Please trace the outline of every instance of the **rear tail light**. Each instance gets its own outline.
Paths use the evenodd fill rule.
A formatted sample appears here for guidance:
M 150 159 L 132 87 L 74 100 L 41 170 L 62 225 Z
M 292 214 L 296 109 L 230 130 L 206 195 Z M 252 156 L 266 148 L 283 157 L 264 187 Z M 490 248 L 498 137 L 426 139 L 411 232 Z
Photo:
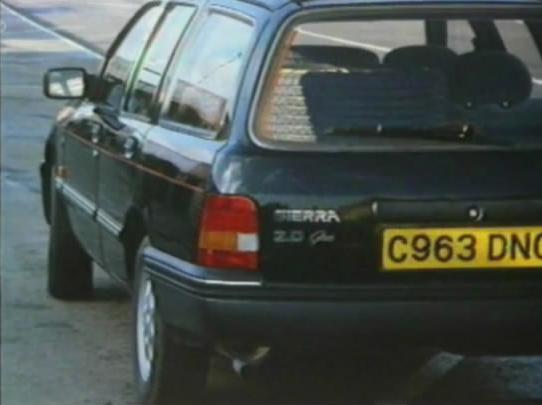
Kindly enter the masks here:
M 258 270 L 259 235 L 258 212 L 255 202 L 247 198 L 236 196 L 210 196 L 205 201 L 201 223 L 198 247 L 198 262 L 201 266 L 230 269 Z

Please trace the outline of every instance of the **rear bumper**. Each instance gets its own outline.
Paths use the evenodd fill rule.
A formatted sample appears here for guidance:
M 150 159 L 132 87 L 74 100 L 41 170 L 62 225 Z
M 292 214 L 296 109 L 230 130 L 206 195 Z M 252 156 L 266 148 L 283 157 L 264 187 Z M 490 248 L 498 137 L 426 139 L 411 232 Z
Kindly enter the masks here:
M 210 344 L 226 341 L 264 345 L 305 345 L 360 343 L 375 345 L 418 345 L 438 347 L 456 351 L 488 353 L 542 353 L 542 285 L 518 284 L 507 286 L 456 286 L 452 288 L 421 288 L 389 286 L 371 286 L 351 288 L 280 285 L 265 285 L 253 274 L 217 271 L 200 268 L 150 248 L 145 253 L 145 266 L 154 281 L 161 314 L 167 322 L 197 339 Z

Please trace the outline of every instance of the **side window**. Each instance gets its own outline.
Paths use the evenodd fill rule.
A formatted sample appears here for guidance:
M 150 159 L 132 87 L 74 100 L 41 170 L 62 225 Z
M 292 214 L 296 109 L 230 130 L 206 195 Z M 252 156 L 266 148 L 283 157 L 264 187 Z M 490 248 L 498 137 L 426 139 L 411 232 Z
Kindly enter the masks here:
M 189 23 L 195 11 L 195 7 L 183 5 L 178 5 L 169 10 L 163 22 L 153 40 L 149 48 L 144 61 L 139 71 L 126 107 L 126 111 L 136 114 L 145 115 L 149 115 L 153 97 L 160 83 L 161 77 L 165 71 L 172 53 Z
M 107 84 L 105 91 L 104 98 L 105 102 L 112 107 L 119 108 L 132 70 L 138 59 L 160 15 L 160 7 L 154 7 L 147 10 L 133 25 L 108 62 L 104 72 L 104 78 Z
M 218 13 L 212 12 L 204 23 L 202 29 L 190 42 L 189 46 L 181 55 L 173 77 L 170 99 L 163 116 L 164 120 L 200 129 L 216 134 L 222 127 L 227 119 L 226 114 L 228 104 L 234 96 L 239 78 L 240 69 L 248 53 L 254 27 L 245 21 Z

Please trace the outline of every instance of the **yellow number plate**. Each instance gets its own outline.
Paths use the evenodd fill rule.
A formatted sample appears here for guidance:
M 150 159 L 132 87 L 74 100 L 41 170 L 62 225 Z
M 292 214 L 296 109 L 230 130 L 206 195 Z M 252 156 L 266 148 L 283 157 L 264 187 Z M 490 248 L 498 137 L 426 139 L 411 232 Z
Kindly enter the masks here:
M 418 270 L 461 269 L 501 269 L 524 268 L 542 268 L 542 227 L 507 227 L 505 228 L 452 228 L 388 229 L 384 231 L 383 238 L 382 267 L 384 271 Z

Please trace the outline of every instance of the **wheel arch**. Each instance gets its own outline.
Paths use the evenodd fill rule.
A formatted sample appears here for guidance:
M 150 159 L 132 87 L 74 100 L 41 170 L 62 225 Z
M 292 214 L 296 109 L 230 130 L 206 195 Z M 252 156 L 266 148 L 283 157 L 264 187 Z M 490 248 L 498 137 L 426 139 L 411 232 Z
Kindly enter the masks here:
M 126 272 L 128 280 L 132 281 L 134 277 L 135 266 L 135 262 L 139 246 L 147 235 L 148 229 L 147 223 L 148 225 L 146 209 L 136 206 L 132 206 L 127 213 L 125 223 L 120 235 L 120 239 L 124 247 L 125 253 Z
M 44 156 L 43 161 L 40 166 L 41 190 L 43 214 L 46 220 L 47 224 L 51 224 L 51 205 L 52 179 L 52 175 L 51 171 L 55 163 L 56 159 L 55 143 L 54 139 L 55 135 L 55 129 L 53 129 L 47 138 L 44 149 Z

